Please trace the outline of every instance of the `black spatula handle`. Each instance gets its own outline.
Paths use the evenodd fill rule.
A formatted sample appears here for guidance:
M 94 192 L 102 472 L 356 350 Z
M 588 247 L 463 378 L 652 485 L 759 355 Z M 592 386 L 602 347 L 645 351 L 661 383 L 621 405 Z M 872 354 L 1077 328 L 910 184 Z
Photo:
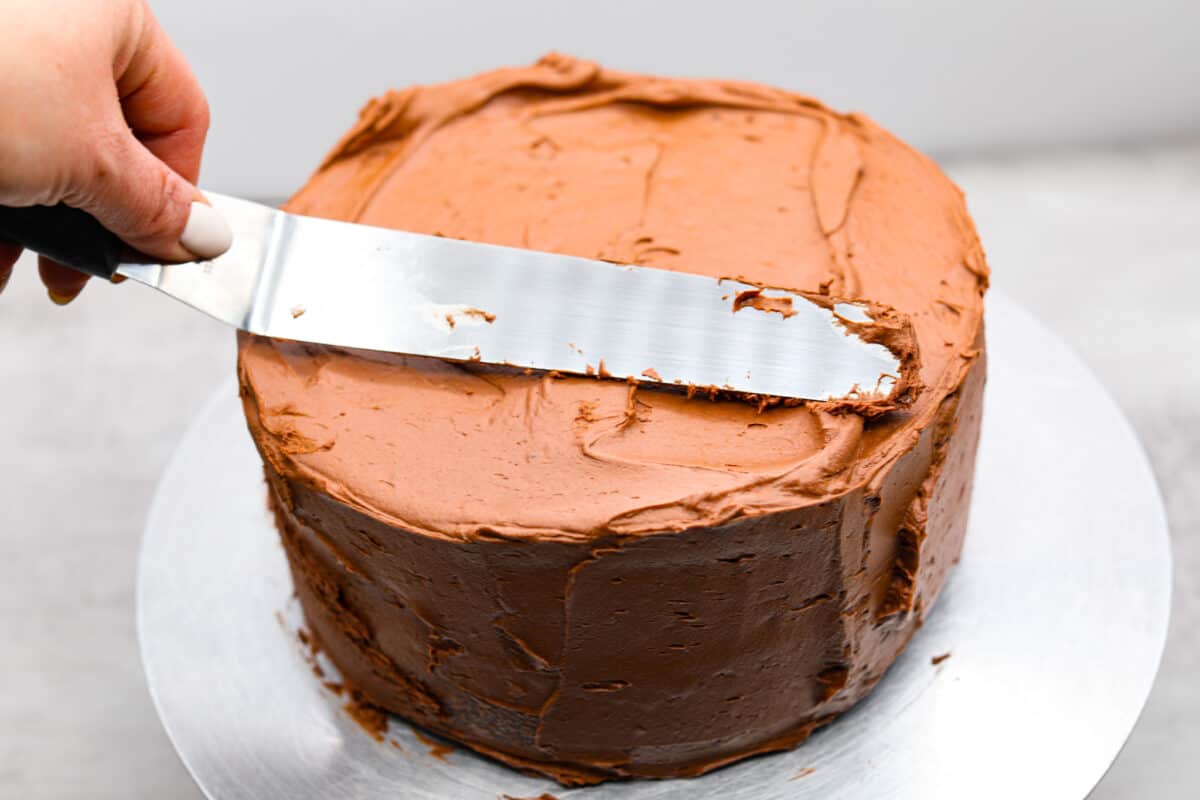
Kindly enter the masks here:
M 105 228 L 92 216 L 81 210 L 61 204 L 52 207 L 38 206 L 18 208 L 0 206 L 0 240 L 9 241 L 85 273 L 106 279 L 111 279 L 128 248 L 123 241 Z

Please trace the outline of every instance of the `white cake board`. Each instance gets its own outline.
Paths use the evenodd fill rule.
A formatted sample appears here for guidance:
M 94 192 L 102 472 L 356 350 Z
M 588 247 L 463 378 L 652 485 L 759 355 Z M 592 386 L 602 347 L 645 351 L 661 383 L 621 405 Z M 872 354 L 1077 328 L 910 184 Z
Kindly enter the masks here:
M 221 388 L 187 433 L 162 478 L 147 524 L 139 574 L 139 625 L 145 671 L 162 721 L 186 765 L 211 800 L 375 800 L 495 800 L 503 794 L 530 799 L 546 791 L 563 800 L 866 798 L 1073 800 L 1087 795 L 1110 765 L 1133 727 L 1151 687 L 1167 632 L 1171 569 L 1165 516 L 1151 468 L 1130 426 L 1101 385 L 1065 345 L 1004 294 L 992 291 L 988 299 L 989 379 L 975 493 L 965 553 L 927 622 L 870 697 L 795 751 L 752 759 L 693 780 L 622 782 L 569 791 L 459 749 L 441 761 L 401 720 L 391 721 L 388 742 L 375 742 L 341 710 L 342 701 L 316 681 L 296 641 L 297 612 L 282 550 L 266 507 L 261 471 L 232 385 Z M 948 652 L 951 656 L 935 667 L 930 659 Z

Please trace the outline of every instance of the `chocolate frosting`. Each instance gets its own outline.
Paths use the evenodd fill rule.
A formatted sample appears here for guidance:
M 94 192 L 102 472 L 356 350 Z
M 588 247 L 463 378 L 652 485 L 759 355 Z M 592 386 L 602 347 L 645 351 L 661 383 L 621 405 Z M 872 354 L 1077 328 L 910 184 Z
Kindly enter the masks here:
M 643 389 L 603 380 L 528 375 L 497 368 L 240 336 L 239 369 L 248 423 L 266 466 L 279 521 L 309 623 L 347 676 L 371 701 L 484 752 L 576 784 L 617 776 L 695 774 L 755 752 L 790 746 L 866 692 L 907 641 L 959 550 L 965 525 L 983 381 L 982 301 L 988 269 L 960 194 L 934 164 L 859 114 L 838 115 L 811 98 L 755 84 L 631 75 L 553 54 L 528 67 L 502 69 L 453 83 L 395 91 L 373 101 L 288 207 L 290 211 L 440 235 L 659 267 L 884 304 L 910 319 L 920 355 L 919 395 L 907 408 L 878 416 L 817 404 L 770 408 Z

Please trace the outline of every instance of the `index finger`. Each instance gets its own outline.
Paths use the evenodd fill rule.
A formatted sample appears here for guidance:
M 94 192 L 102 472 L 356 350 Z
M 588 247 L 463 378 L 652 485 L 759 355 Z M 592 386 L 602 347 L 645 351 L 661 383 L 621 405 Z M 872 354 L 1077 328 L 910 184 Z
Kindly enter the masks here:
M 209 108 L 203 92 L 187 61 L 159 24 L 148 7 L 143 4 L 141 18 L 135 22 L 124 64 L 116 64 L 116 84 L 126 122 L 140 141 L 157 157 L 194 185 L 198 179 L 203 148 L 209 124 Z

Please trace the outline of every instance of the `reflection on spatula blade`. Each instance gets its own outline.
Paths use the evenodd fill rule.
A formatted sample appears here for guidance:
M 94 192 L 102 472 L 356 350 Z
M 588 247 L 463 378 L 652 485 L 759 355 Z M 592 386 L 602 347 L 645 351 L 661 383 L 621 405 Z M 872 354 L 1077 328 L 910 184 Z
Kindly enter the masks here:
M 202 311 L 251 333 L 272 337 L 375 350 L 753 395 L 762 398 L 794 398 L 845 403 L 870 414 L 905 404 L 914 394 L 917 355 L 910 325 L 900 315 L 869 303 L 838 302 L 813 294 L 766 289 L 735 281 L 450 239 L 289 214 L 270 207 L 211 193 L 207 194 L 236 231 L 232 250 L 214 261 L 182 265 L 121 264 L 118 273 L 153 286 Z

